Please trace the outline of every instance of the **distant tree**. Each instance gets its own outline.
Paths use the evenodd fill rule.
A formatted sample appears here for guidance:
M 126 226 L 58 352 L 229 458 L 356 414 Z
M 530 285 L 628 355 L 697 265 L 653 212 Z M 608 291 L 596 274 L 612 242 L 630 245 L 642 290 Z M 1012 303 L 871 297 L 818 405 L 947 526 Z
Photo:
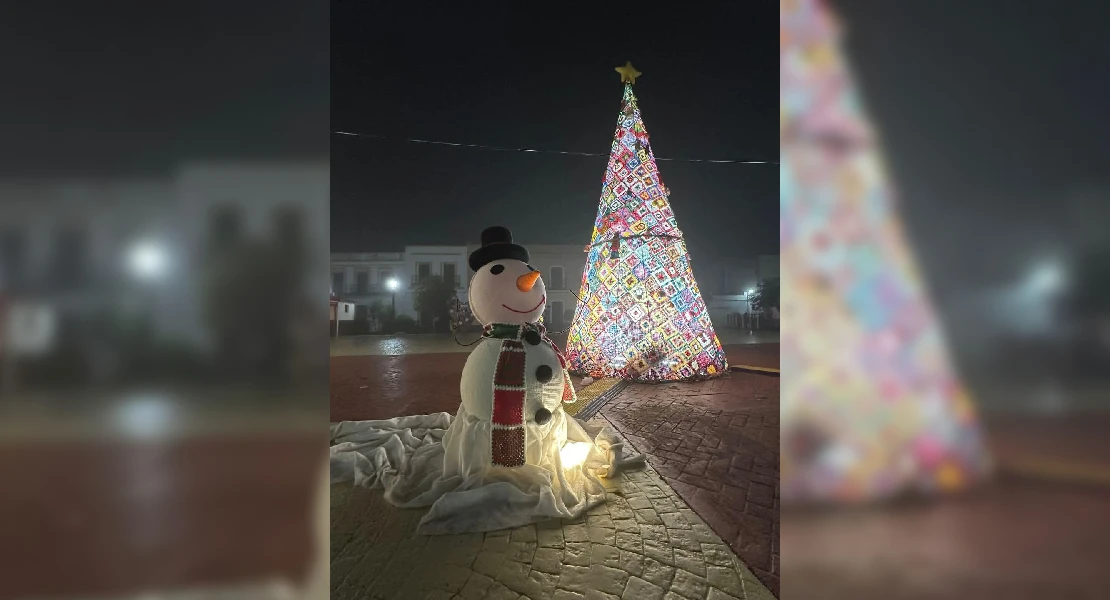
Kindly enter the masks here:
M 277 384 L 289 375 L 294 331 L 290 324 L 304 314 L 300 307 L 305 306 L 304 281 L 309 268 L 307 242 L 300 214 L 296 210 L 276 210 L 272 235 L 262 238 L 244 238 L 233 225 L 234 221 L 221 212 L 210 230 L 202 262 L 204 314 L 216 345 L 215 363 L 227 375 L 234 378 L 258 378 Z
M 367 306 L 367 318 L 371 321 L 381 323 L 389 317 L 393 315 L 390 314 L 390 307 L 380 300 L 376 299 L 370 302 Z
M 758 311 L 772 308 L 780 308 L 780 280 L 777 278 L 770 278 L 762 281 L 758 286 L 751 298 L 751 304 L 753 311 Z
M 414 290 L 414 307 L 418 314 L 424 315 L 430 318 L 430 323 L 438 322 L 449 323 L 451 318 L 450 309 L 456 296 L 456 289 L 453 281 L 445 282 L 441 276 L 430 276 L 418 284 Z
M 1066 309 L 1071 316 L 1080 318 L 1100 316 L 1110 314 L 1110 245 L 1086 252 L 1079 257 L 1073 269 L 1073 281 L 1066 300 Z

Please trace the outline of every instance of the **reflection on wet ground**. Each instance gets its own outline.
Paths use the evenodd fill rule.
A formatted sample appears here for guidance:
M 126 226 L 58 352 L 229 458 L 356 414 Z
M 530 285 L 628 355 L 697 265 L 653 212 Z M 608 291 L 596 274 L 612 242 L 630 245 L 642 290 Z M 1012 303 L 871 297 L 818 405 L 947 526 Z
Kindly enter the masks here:
M 479 332 L 466 332 L 458 334 L 458 343 L 448 334 L 371 335 L 347 336 L 331 339 L 331 356 L 359 356 L 363 355 L 396 356 L 412 354 L 447 353 L 468 353 L 474 346 L 468 345 L 478 339 Z M 717 333 L 722 345 L 777 344 L 779 340 L 779 331 L 751 331 L 732 329 L 720 329 Z M 565 347 L 566 334 L 551 336 L 561 347 Z
M 1106 492 L 1035 483 L 1001 481 L 958 498 L 877 509 L 818 514 L 800 514 L 784 511 L 780 536 L 782 585 L 787 597 L 864 600 L 889 600 L 942 598 L 1093 598 L 1110 588 L 1110 577 L 1104 567 L 1110 554 L 1110 520 Z
M 1110 473 L 1110 415 L 1095 413 L 1057 417 L 988 413 L 982 416 L 999 470 L 997 479 L 960 497 L 827 512 L 784 511 L 781 530 L 782 583 L 788 597 L 807 597 L 893 600 L 961 597 L 976 598 L 1102 598 L 1110 587 L 1110 574 L 1103 568 L 1110 558 L 1110 489 L 1088 474 Z M 1031 461 L 1058 466 L 1029 476 L 1021 467 Z
M 327 452 L 327 416 L 321 401 L 315 409 L 308 400 L 321 393 L 306 391 L 300 401 L 283 397 L 290 389 L 261 395 L 222 390 L 164 390 L 158 391 L 20 395 L 0 403 L 0 511 L 0 597 L 99 597 L 161 589 L 178 589 L 264 580 L 291 583 L 302 578 L 309 555 L 309 499 Z M 231 591 L 229 597 L 247 597 Z

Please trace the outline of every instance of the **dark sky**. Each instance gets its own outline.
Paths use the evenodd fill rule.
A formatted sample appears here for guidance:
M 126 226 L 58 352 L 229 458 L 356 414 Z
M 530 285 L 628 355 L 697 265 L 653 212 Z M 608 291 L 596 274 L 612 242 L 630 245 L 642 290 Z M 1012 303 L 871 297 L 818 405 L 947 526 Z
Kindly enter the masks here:
M 696 12 L 662 2 L 654 12 L 646 3 L 610 3 L 610 8 L 560 9 L 553 4 L 541 9 L 462 10 L 450 14 L 429 8 L 404 13 L 376 2 L 337 1 L 332 4 L 332 121 L 334 129 L 392 136 L 505 146 L 609 153 L 623 88 L 613 68 L 630 60 L 643 74 L 635 88 L 654 151 L 661 157 L 720 158 L 778 161 L 778 113 L 777 2 L 746 2 L 701 2 Z M 402 142 L 335 137 L 332 141 L 332 247 L 334 251 L 395 250 L 407 244 L 476 243 L 484 226 L 507 225 L 521 243 L 587 244 L 595 218 L 607 157 L 540 155 L 422 146 Z M 660 161 L 662 181 L 672 190 L 671 205 L 695 255 L 722 254 L 745 256 L 778 251 L 778 170 L 776 165 L 717 165 Z
M 1024 0 L 1006 2 L 834 0 L 846 29 L 844 39 L 864 100 L 881 133 L 886 163 L 891 168 L 911 233 L 938 292 L 1011 280 L 1046 256 L 1069 251 L 1071 215 L 1090 208 L 1071 205 L 1077 190 L 1088 188 L 1110 192 L 1110 78 L 1110 47 L 1104 25 L 1110 21 L 1110 3 L 1094 0 L 1049 3 Z
M 408 243 L 475 242 L 481 227 L 500 222 L 513 228 L 522 241 L 585 243 L 595 214 L 606 158 L 523 155 L 419 146 L 399 142 L 334 138 L 331 129 L 498 145 L 608 152 L 622 91 L 613 67 L 631 59 L 644 73 L 636 88 L 654 149 L 664 157 L 777 159 L 777 3 L 763 0 L 698 4 L 698 11 L 618 3 L 616 9 L 511 11 L 506 7 L 446 14 L 427 3 L 402 15 L 396 3 L 343 1 L 331 10 L 326 0 L 278 0 L 258 5 L 210 0 L 132 2 L 7 2 L 0 5 L 0 177 L 167 174 L 182 161 L 333 156 L 333 245 L 337 250 L 392 249 Z M 1104 34 L 1110 2 L 1077 0 L 1065 3 L 835 0 L 848 28 L 846 42 L 868 109 L 881 127 L 885 154 L 927 267 L 971 280 L 996 272 L 1003 261 L 1018 266 L 1067 241 L 1066 206 L 1075 188 L 1109 189 L 1110 121 L 1104 115 L 1110 100 L 1110 46 Z M 673 190 L 672 205 L 693 249 L 747 256 L 777 248 L 777 167 L 661 162 L 663 180 Z
M 327 0 L 275 0 L 264 3 L 203 0 L 156 2 L 129 0 L 92 3 L 75 1 L 5 2 L 0 7 L 0 176 L 66 177 L 151 175 L 164 177 L 183 161 L 327 157 L 329 140 L 329 10 Z

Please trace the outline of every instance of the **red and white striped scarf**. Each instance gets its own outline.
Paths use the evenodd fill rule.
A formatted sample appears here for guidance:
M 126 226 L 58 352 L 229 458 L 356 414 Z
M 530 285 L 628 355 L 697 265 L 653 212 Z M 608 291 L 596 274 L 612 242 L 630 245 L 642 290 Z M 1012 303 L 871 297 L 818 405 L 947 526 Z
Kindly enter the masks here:
M 494 323 L 483 327 L 483 338 L 501 339 L 501 346 L 494 375 L 494 391 L 491 434 L 492 461 L 496 465 L 508 467 L 525 465 L 525 437 L 524 416 L 526 385 L 526 363 L 525 346 L 529 332 L 533 332 L 533 341 L 549 345 L 558 358 L 564 383 L 563 403 L 574 402 L 573 388 L 566 367 L 565 357 L 554 342 L 547 337 L 545 327 L 537 323 L 514 324 Z

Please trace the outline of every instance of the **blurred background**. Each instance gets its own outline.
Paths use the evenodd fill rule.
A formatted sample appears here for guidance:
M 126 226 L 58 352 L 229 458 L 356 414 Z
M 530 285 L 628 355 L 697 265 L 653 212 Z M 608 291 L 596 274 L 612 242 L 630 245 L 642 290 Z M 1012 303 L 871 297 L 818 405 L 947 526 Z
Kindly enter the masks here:
M 314 550 L 309 511 L 320 499 L 318 474 L 325 464 L 327 427 L 329 190 L 329 11 L 327 2 L 215 3 L 119 2 L 93 4 L 77 2 L 7 3 L 0 10 L 0 64 L 5 92 L 0 98 L 0 524 L 0 598 L 99 597 L 237 586 L 236 598 L 256 589 L 298 588 L 306 578 Z
M 1098 598 L 1110 596 L 1110 578 L 1102 567 L 1110 558 L 1110 206 L 1110 123 L 1101 117 L 1110 89 L 1102 76 L 1110 61 L 1110 44 L 1103 33 L 1110 7 L 1101 2 L 897 2 L 786 0 L 782 1 L 783 287 L 783 320 L 784 502 L 790 485 L 788 457 L 817 464 L 824 449 L 867 448 L 866 461 L 838 456 L 796 478 L 816 501 L 784 509 L 781 534 L 783 598 Z M 908 328 L 895 317 L 875 330 L 885 349 L 854 343 L 900 292 L 912 297 L 919 282 L 921 298 Z M 846 334 L 837 354 L 831 341 L 805 371 L 790 372 L 787 335 L 832 340 Z M 896 285 L 854 296 L 843 268 L 865 264 Z M 824 417 L 818 432 L 791 408 L 838 402 L 838 415 Z M 868 259 L 838 254 L 840 242 L 859 235 L 883 252 Z M 842 373 L 867 373 L 873 385 L 852 389 L 832 383 Z M 936 318 L 938 334 L 907 335 L 926 330 L 930 311 Z M 875 187 L 859 196 L 842 193 L 861 182 Z M 831 309 L 819 320 L 805 320 L 817 306 Z M 817 248 L 806 241 L 822 234 L 834 239 Z M 931 442 L 935 465 L 924 457 L 923 440 Z M 831 369 L 830 379 L 814 384 L 820 367 Z M 879 414 L 892 418 L 886 427 L 872 423 Z M 826 75 L 844 69 L 848 81 Z M 897 258 L 904 241 L 909 259 Z

